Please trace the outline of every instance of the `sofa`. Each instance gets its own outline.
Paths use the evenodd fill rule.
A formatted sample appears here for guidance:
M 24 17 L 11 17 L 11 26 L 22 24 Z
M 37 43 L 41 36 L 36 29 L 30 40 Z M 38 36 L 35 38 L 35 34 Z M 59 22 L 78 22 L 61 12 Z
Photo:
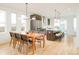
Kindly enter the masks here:
M 64 36 L 64 32 L 59 31 L 47 30 L 46 37 L 47 35 L 47 40 L 53 41 L 57 41 L 55 40 L 61 41 Z

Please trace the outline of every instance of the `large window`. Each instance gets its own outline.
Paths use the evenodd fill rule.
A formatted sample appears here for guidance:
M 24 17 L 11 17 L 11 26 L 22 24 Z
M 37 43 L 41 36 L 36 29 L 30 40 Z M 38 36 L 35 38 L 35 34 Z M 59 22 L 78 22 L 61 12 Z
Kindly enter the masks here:
M 16 14 L 15 13 L 11 13 L 11 31 L 16 31 Z
M 0 10 L 0 32 L 5 32 L 5 21 L 6 23 L 5 16 L 5 11 Z
M 64 20 L 60 19 L 54 19 L 54 24 L 55 30 L 60 30 L 66 33 L 67 27 L 67 21 L 63 19 Z
M 60 30 L 60 19 L 54 19 L 54 30 L 58 30 L 56 31 Z
M 75 17 L 73 23 L 74 21 L 74 31 L 76 31 L 76 25 L 77 19 Z
M 62 30 L 65 34 L 67 30 L 67 20 L 64 19 L 60 21 L 60 30 Z
M 25 31 L 26 29 L 26 21 L 25 17 L 27 17 L 25 15 L 21 15 L 21 23 L 22 27 L 21 25 L 21 31 Z

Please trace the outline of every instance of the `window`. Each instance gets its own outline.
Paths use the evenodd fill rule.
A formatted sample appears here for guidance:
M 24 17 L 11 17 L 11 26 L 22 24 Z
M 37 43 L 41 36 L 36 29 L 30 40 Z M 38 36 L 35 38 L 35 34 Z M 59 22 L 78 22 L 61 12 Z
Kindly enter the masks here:
M 54 19 L 54 27 L 60 27 L 60 20 L 58 19 Z
M 74 21 L 74 31 L 76 31 L 76 25 L 77 19 L 75 17 L 73 23 Z
M 67 29 L 67 20 L 61 20 L 60 23 L 60 30 L 61 30 L 66 33 Z
M 6 20 L 4 19 L 6 19 L 5 16 L 5 11 L 0 10 L 0 32 L 5 32 L 5 24 Z
M 21 15 L 21 23 L 22 27 L 21 25 L 21 31 L 25 31 L 26 29 L 26 22 L 25 18 L 26 16 L 25 15 Z
M 11 31 L 16 31 L 16 14 L 15 13 L 11 13 Z

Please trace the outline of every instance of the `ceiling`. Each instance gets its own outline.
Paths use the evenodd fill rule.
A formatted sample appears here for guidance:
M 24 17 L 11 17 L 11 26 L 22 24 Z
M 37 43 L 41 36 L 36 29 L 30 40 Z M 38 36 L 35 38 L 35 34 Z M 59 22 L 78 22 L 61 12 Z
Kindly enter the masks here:
M 77 15 L 75 14 L 79 12 L 79 3 L 28 3 L 28 13 L 32 14 L 33 13 L 39 14 L 45 16 L 50 17 L 54 17 L 55 15 L 55 8 L 57 11 L 56 15 L 57 14 L 59 13 L 60 16 L 64 16 L 73 15 Z M 25 3 L 0 3 L 0 6 L 9 8 L 19 10 L 22 12 L 26 12 L 26 7 Z

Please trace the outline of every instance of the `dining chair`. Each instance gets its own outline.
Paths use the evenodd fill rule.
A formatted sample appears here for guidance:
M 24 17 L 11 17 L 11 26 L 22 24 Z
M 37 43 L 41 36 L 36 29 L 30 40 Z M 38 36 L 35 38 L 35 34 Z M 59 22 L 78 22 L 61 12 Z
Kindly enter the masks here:
M 36 37 L 36 42 L 40 43 L 40 48 L 43 44 L 43 49 L 45 46 L 45 35 L 41 35 L 43 34 L 40 35 Z
M 27 35 L 21 34 L 21 38 L 23 41 L 23 45 L 26 45 L 27 47 L 28 49 L 32 47 L 32 40 L 29 39 Z M 26 48 L 26 47 L 23 47 L 23 49 Z M 28 50 L 27 51 L 28 53 Z
M 11 32 L 9 32 L 11 38 L 10 43 L 11 46 L 13 39 L 13 33 Z
M 14 43 L 15 38 L 15 34 L 13 32 L 9 32 L 10 34 L 11 39 L 10 42 L 10 46 L 11 44 L 14 45 L 13 43 Z
M 18 47 L 18 52 L 21 52 L 23 43 L 23 40 L 21 38 L 21 34 L 19 33 L 15 33 L 16 43 L 17 49 Z
M 10 34 L 11 39 L 10 42 L 10 46 L 12 43 L 13 48 L 15 48 L 17 43 L 16 33 L 14 32 L 9 32 Z
M 17 34 L 13 32 L 12 35 L 13 33 L 13 40 L 12 45 L 13 43 L 13 48 L 15 48 L 17 43 L 16 35 Z

